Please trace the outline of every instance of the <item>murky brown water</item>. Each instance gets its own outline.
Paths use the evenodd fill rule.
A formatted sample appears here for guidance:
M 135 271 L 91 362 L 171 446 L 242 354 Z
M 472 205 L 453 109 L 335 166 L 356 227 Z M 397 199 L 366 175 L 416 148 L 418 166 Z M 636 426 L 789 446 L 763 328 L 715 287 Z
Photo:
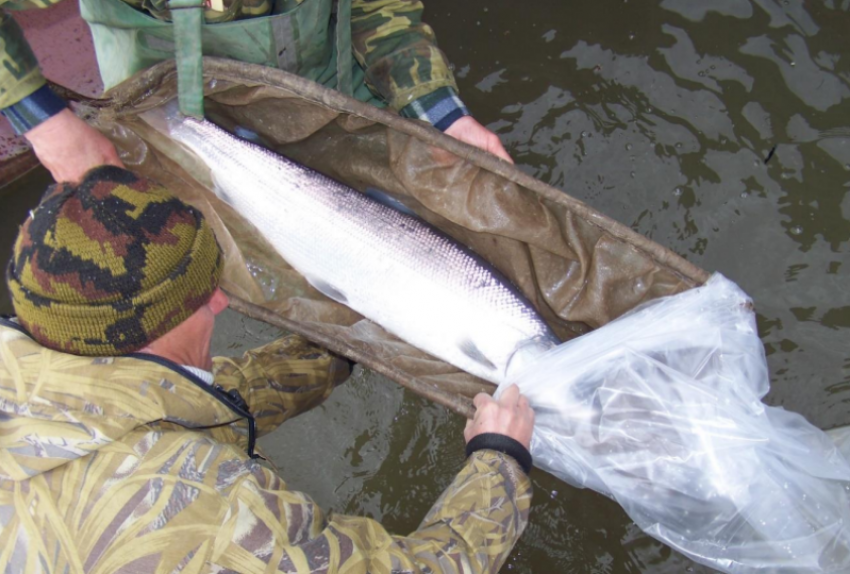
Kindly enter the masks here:
M 52 179 L 46 170 L 39 168 L 31 171 L 10 185 L 0 188 L 0 267 L 0 277 L 0 314 L 12 314 L 13 310 L 9 299 L 5 281 L 6 263 L 11 255 L 14 242 L 18 228 L 22 224 L 29 212 L 37 203 L 47 186 L 52 183 Z
M 800 412 L 823 429 L 850 423 L 850 93 L 850 0 L 796 1 L 748 0 L 646 2 L 603 0 L 565 3 L 553 0 L 532 2 L 427 0 L 426 16 L 456 67 L 464 99 L 480 120 L 498 132 L 521 168 L 664 244 L 707 270 L 718 270 L 740 284 L 755 299 L 773 381 L 768 403 Z M 358 370 L 353 380 L 335 392 L 325 405 L 291 422 L 261 441 L 291 486 L 309 492 L 328 511 L 370 515 L 400 534 L 413 529 L 463 462 L 462 420 L 374 375 Z M 665 572 L 706 571 L 638 531 L 616 504 L 594 493 L 571 488 L 536 470 L 532 521 L 505 569 L 520 572 Z M 276 332 L 228 313 L 215 341 L 217 352 L 232 353 Z M 0 189 L 0 250 L 8 252 L 11 234 L 30 206 Z M 36 173 L 28 187 L 43 186 Z M 9 312 L 4 295 L 0 310 Z

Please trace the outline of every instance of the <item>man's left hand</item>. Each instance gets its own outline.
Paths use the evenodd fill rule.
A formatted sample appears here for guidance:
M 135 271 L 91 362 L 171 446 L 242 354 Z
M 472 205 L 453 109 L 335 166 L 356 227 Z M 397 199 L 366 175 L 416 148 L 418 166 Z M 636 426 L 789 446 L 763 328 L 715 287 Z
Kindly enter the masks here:
M 500 434 L 510 437 L 529 449 L 533 431 L 535 414 L 526 397 L 520 393 L 518 385 L 512 384 L 501 394 L 498 400 L 485 393 L 479 393 L 474 399 L 473 403 L 476 408 L 473 418 L 468 420 L 464 432 L 464 436 L 467 443 L 480 434 L 491 433 Z
M 514 163 L 512 159 L 503 146 L 498 136 L 482 125 L 470 116 L 465 116 L 453 122 L 448 129 L 443 132 L 461 141 L 491 153 L 504 160 L 512 164 Z

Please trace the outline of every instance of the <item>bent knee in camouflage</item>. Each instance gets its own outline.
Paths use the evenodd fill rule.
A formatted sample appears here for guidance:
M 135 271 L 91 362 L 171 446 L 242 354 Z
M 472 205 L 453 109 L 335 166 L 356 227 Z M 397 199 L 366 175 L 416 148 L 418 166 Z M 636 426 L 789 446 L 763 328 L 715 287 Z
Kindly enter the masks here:
M 256 420 L 260 434 L 271 432 L 284 421 L 310 409 L 324 401 L 334 388 L 346 380 L 350 373 L 349 362 L 319 347 L 296 335 L 290 335 L 249 351 L 239 358 L 213 358 L 215 383 L 226 389 L 237 389 L 247 402 Z

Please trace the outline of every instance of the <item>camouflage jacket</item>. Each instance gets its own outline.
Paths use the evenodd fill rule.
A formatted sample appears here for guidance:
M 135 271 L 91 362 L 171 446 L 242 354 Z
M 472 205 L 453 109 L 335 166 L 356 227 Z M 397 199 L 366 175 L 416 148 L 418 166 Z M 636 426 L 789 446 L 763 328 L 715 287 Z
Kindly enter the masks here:
M 457 88 L 444 54 L 437 48 L 433 30 L 421 20 L 424 5 L 418 0 L 353 0 L 351 19 L 353 48 L 355 57 L 366 72 L 367 83 L 394 109 L 398 110 L 419 98 L 444 87 Z M 40 88 L 45 82 L 38 68 L 38 64 L 19 27 L 9 14 L 0 10 L 0 109 L 11 106 Z M 224 5 L 228 8 L 223 12 L 206 11 L 206 18 L 209 23 L 266 15 L 271 12 L 273 0 L 225 0 Z M 161 18 L 167 17 L 166 0 L 124 0 L 129 4 Z M 61 0 L 0 0 L 0 6 L 10 8 L 47 7 Z M 296 4 L 306 0 L 277 0 L 281 2 Z
M 286 419 L 323 401 L 335 385 L 331 356 L 297 337 L 281 339 L 238 360 L 217 359 L 215 385 L 211 388 L 179 367 L 139 356 L 97 358 L 73 356 L 45 349 L 13 325 L 0 322 L 0 572 L 206 572 L 210 571 L 267 572 L 496 572 L 526 525 L 531 493 L 530 481 L 513 459 L 489 450 L 475 452 L 414 533 L 395 537 L 370 518 L 342 516 L 325 517 L 308 495 L 288 490 L 278 475 L 248 455 L 244 407 L 253 413 L 259 433 L 267 432 Z

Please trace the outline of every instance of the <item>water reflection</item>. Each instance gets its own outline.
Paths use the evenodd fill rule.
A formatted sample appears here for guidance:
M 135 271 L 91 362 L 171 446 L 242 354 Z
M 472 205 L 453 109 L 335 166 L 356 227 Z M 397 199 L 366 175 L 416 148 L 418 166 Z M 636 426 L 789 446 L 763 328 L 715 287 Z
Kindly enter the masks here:
M 686 0 L 665 0 L 657 5 L 620 0 L 562 4 L 551 0 L 519 5 L 502 2 L 456 4 L 441 0 L 427 2 L 427 16 L 461 74 L 460 86 L 467 105 L 500 136 L 522 169 L 588 203 L 710 270 L 719 270 L 742 285 L 756 299 L 759 326 L 768 356 L 773 389 L 767 401 L 798 411 L 823 428 L 850 423 L 850 304 L 847 249 L 850 231 L 850 49 L 845 37 L 850 25 L 850 0 L 824 2 L 721 0 L 709 3 Z M 615 505 L 588 492 L 569 490 L 547 476 L 538 476 L 533 522 L 508 566 L 517 571 L 662 572 L 701 569 L 636 530 Z
M 52 181 L 48 172 L 42 169 L 35 169 L 16 180 L 14 184 L 0 188 L 0 269 L 2 269 L 2 280 L 0 280 L 0 315 L 8 315 L 13 313 L 6 285 L 5 276 L 6 263 L 11 255 L 18 228 L 23 222 L 30 210 L 36 206 L 43 192 Z
M 801 3 L 735 1 L 704 3 L 668 0 L 656 8 L 619 2 L 581 3 L 564 10 L 551 3 L 551 15 L 523 25 L 506 3 L 483 14 L 471 8 L 469 13 L 493 30 L 510 31 L 510 40 L 495 46 L 475 29 L 468 29 L 462 45 L 443 45 L 467 76 L 461 81 L 464 98 L 497 130 L 524 169 L 582 199 L 710 269 L 718 269 L 735 278 L 755 296 L 761 313 L 779 321 L 784 335 L 775 341 L 792 340 L 818 364 L 825 358 L 818 343 L 798 339 L 799 326 L 786 302 L 814 289 L 829 300 L 845 296 L 841 290 L 828 294 L 814 287 L 827 273 L 847 277 L 839 264 L 848 239 L 846 152 L 850 147 L 847 49 L 840 32 L 849 23 L 848 6 L 833 3 L 807 8 Z M 464 14 L 442 20 L 438 3 L 430 2 L 429 10 L 438 14 L 434 27 L 464 28 Z M 802 405 L 806 415 L 816 420 L 821 402 L 816 397 Z M 503 84 L 476 87 L 496 71 Z M 800 265 L 792 286 L 784 278 L 785 270 Z M 844 423 L 846 417 L 814 421 L 825 426 Z M 484 56 L 471 47 L 480 43 L 495 48 Z M 525 49 L 515 40 L 518 28 L 523 28 Z M 802 358 L 798 374 L 813 374 Z M 840 365 L 841 354 L 828 358 L 831 367 Z

